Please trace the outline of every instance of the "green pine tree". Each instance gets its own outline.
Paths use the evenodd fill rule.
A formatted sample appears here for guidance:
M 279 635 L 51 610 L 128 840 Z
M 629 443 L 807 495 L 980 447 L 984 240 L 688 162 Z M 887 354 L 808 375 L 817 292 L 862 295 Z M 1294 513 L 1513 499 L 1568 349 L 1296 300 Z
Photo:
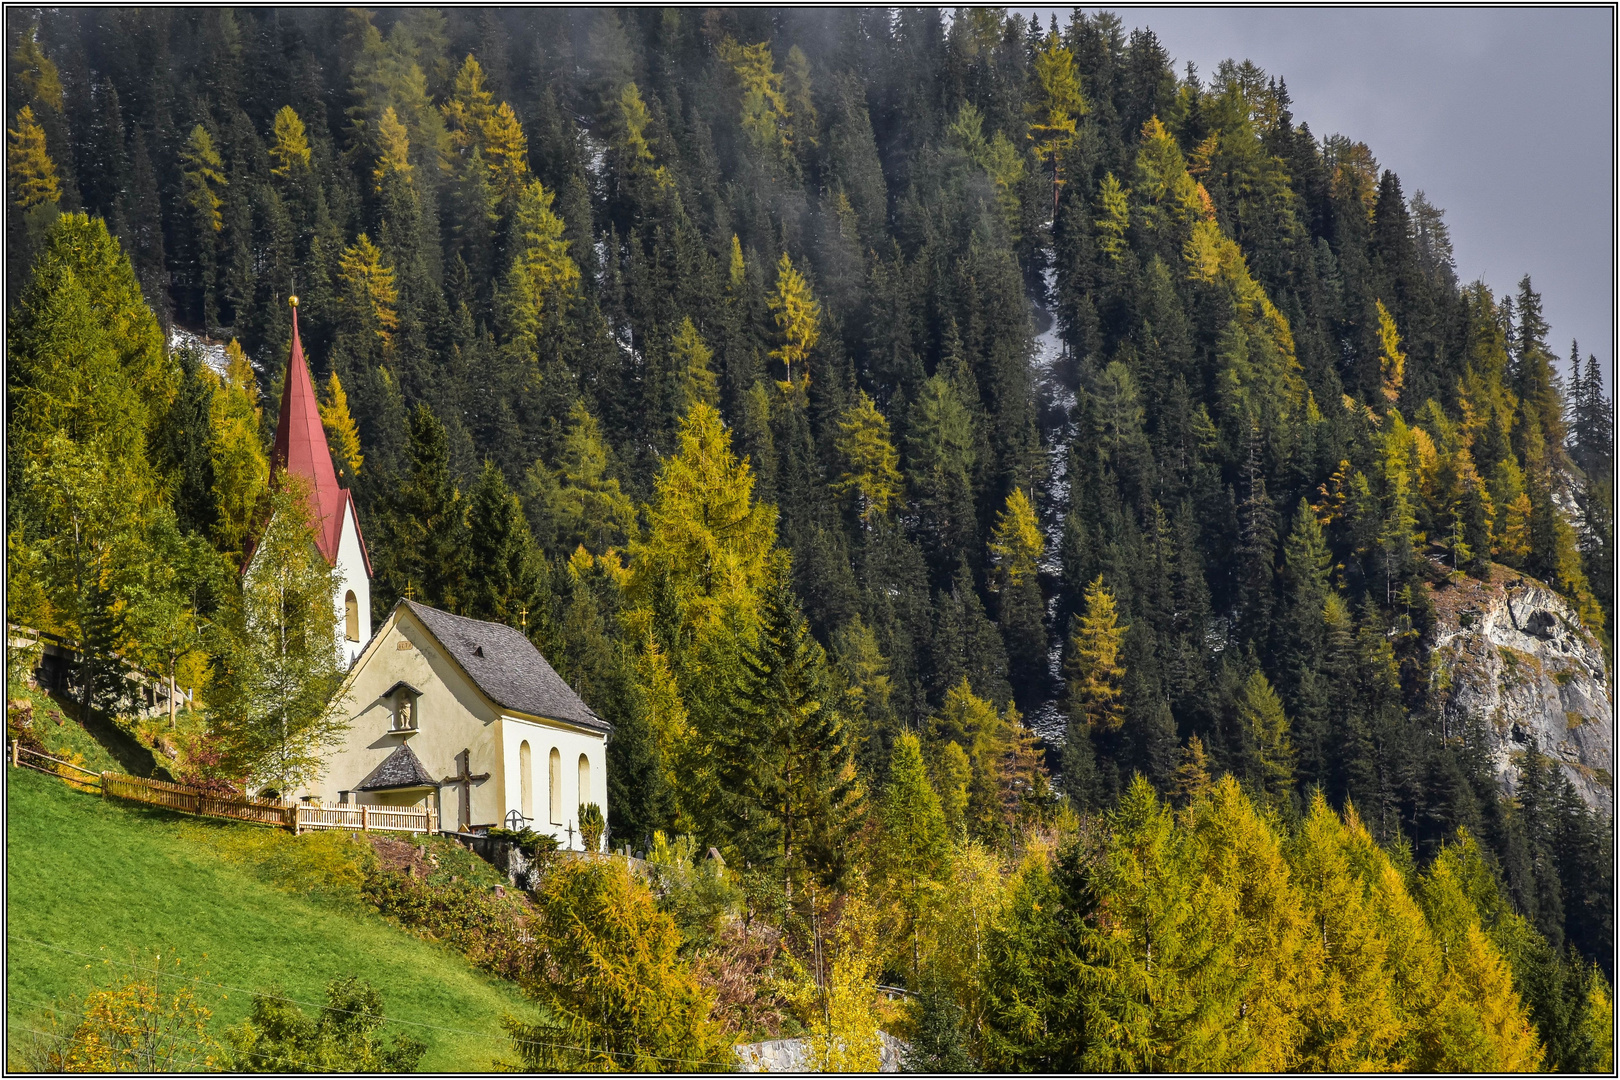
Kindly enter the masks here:
M 478 482 L 467 499 L 468 540 L 465 614 L 471 617 L 503 623 L 527 630 L 530 625 L 540 626 L 551 604 L 550 567 L 535 545 L 518 499 L 510 490 L 500 469 L 486 460 Z

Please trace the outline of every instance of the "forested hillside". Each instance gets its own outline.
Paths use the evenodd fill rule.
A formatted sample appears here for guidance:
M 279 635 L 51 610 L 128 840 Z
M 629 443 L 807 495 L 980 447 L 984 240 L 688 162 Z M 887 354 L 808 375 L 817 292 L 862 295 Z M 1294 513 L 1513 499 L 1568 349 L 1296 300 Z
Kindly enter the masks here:
M 1551 342 L 1531 278 L 1501 297 L 1454 264 L 1443 214 L 1350 136 L 1316 132 L 1292 111 L 1283 77 L 1241 62 L 1179 71 L 1152 34 L 1103 13 L 1048 27 L 997 11 L 61 9 L 7 12 L 9 617 L 87 642 L 84 701 L 103 693 L 95 658 L 115 651 L 182 674 L 223 718 L 187 759 L 199 774 L 239 780 L 254 758 L 235 693 L 245 622 L 231 578 L 269 505 L 267 450 L 289 346 L 292 293 L 342 480 L 355 491 L 374 567 L 374 621 L 402 596 L 521 627 L 616 732 L 609 746 L 613 843 L 686 833 L 775 885 L 783 916 L 829 895 L 872 897 L 907 947 L 872 961 L 888 981 L 943 980 L 975 1060 L 1000 1067 L 1515 1067 L 1535 1059 L 1580 1069 L 1597 1061 L 1581 1017 L 1612 956 L 1611 830 L 1528 745 L 1516 798 L 1497 790 L 1476 718 L 1443 724 L 1450 683 L 1432 661 L 1436 594 L 1459 576 L 1522 572 L 1558 590 L 1605 643 L 1613 623 L 1612 410 L 1596 360 Z M 1133 896 L 1146 927 L 1176 911 L 1185 973 L 1240 915 L 1185 907 L 1196 875 L 1295 874 L 1302 920 L 1364 886 L 1378 952 L 1424 921 L 1469 943 L 1472 967 L 1400 974 L 1386 1031 L 1334 1036 L 1356 982 L 1268 1004 L 1295 1040 L 1224 1059 L 1199 1040 L 1225 1020 L 1187 1013 L 1161 1031 L 1081 1023 L 1043 956 L 1076 956 L 1105 1013 L 1155 981 L 1097 898 Z M 1417 984 L 1489 986 L 1507 963 L 1513 1003 L 1446 1005 L 1490 1014 L 1490 1054 L 1446 1057 L 1452 1034 L 1413 1034 Z M 929 959 L 923 927 L 994 863 L 1006 920 L 985 957 Z M 222 371 L 164 342 L 170 326 L 229 343 Z M 1158 793 L 1202 839 L 1167 840 L 1171 812 Z M 1510 1034 L 1521 998 L 1536 1032 Z

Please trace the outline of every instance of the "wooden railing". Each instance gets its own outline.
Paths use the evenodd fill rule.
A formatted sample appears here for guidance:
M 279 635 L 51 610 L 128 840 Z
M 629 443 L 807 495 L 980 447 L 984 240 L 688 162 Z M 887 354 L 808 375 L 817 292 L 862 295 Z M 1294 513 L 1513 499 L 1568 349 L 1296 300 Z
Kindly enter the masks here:
M 108 772 L 101 775 L 105 795 L 167 808 L 186 813 L 292 828 L 296 806 L 279 801 L 245 796 L 217 795 L 183 785 Z
M 22 746 L 15 740 L 12 746 L 11 762 L 13 766 L 20 766 L 60 778 L 81 790 L 99 790 L 101 781 L 100 775 L 79 765 Z
M 326 807 L 300 804 L 297 809 L 295 828 L 297 832 L 336 828 L 369 831 L 389 831 L 415 833 L 432 833 L 438 831 L 437 811 L 431 808 L 366 805 Z
M 14 741 L 11 748 L 11 764 L 59 777 L 79 789 L 195 815 L 218 817 L 291 829 L 296 833 L 322 829 L 432 833 L 438 831 L 438 815 L 432 808 L 365 805 L 326 807 L 239 795 L 218 795 L 184 785 L 109 772 L 97 773 L 61 759 L 26 748 Z
M 297 826 L 299 831 L 329 829 L 363 829 L 367 823 L 365 811 L 370 808 L 343 805 L 332 807 L 306 806 L 299 807 Z

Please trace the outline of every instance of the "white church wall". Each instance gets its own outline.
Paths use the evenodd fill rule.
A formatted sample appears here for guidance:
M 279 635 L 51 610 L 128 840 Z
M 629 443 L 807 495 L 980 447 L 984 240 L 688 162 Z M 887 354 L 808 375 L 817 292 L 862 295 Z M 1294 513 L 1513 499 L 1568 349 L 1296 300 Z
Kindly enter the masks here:
M 534 832 L 555 836 L 565 846 L 582 849 L 577 812 L 582 804 L 594 802 L 607 814 L 605 743 L 600 735 L 503 714 L 500 720 L 503 757 L 502 796 L 504 800 L 501 822 L 513 808 L 522 812 L 522 744 L 527 741 L 530 747 L 529 761 L 533 813 L 526 815 Z M 559 757 L 559 820 L 552 821 L 552 785 L 550 755 L 555 748 Z M 589 789 L 581 792 L 578 762 L 583 755 L 589 764 Z
M 336 564 L 341 578 L 335 601 L 345 666 L 352 666 L 371 637 L 370 584 L 352 504 L 349 500 L 345 500 Z M 348 636 L 347 617 L 347 597 L 350 592 L 354 593 L 358 626 L 352 639 Z
M 335 565 L 341 579 L 334 594 L 334 606 L 337 619 L 336 630 L 342 664 L 351 668 L 371 637 L 370 582 L 351 504 L 345 502 L 343 510 L 344 518 L 340 534 L 338 556 Z M 354 640 L 348 636 L 347 617 L 347 597 L 352 592 L 355 597 L 357 620 Z M 244 570 L 244 577 L 251 577 L 257 570 L 257 550 Z

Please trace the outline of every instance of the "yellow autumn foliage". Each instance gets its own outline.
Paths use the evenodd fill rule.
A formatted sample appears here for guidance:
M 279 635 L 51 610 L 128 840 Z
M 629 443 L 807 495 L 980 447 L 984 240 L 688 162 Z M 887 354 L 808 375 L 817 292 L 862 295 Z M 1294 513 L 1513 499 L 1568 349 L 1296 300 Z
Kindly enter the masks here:
M 769 352 L 772 359 L 783 365 L 784 378 L 778 383 L 784 391 L 804 392 L 808 387 L 810 377 L 808 359 L 820 336 L 820 307 L 803 275 L 795 267 L 785 251 L 779 261 L 776 287 L 768 299 L 769 307 L 779 333 L 779 344 Z
M 23 209 L 59 200 L 60 194 L 56 168 L 47 152 L 44 130 L 36 121 L 31 108 L 25 105 L 17 112 L 15 129 L 8 129 L 7 174 L 10 199 L 14 208 Z
M 1008 496 L 1003 510 L 999 516 L 988 548 L 1003 584 L 1015 587 L 1034 577 L 1045 549 L 1045 541 L 1031 500 L 1023 488 L 1015 488 Z

